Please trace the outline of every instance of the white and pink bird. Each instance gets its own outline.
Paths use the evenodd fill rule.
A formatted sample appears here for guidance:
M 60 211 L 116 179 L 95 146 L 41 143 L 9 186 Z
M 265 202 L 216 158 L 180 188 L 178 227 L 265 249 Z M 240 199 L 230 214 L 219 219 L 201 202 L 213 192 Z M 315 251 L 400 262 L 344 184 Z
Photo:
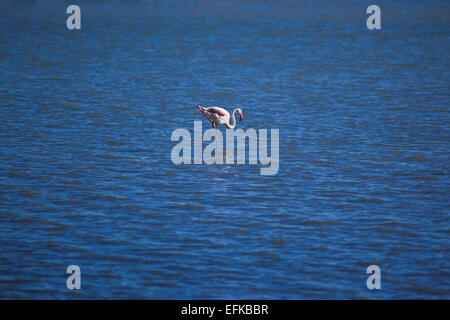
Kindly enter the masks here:
M 212 107 L 206 108 L 198 104 L 198 108 L 205 116 L 211 123 L 213 128 L 218 128 L 219 125 L 223 125 L 229 129 L 234 129 L 236 124 L 235 113 L 237 112 L 239 116 L 239 121 L 243 120 L 243 113 L 241 109 L 237 108 L 233 111 L 232 116 L 232 124 L 230 124 L 230 115 L 228 111 L 222 108 L 216 106 Z

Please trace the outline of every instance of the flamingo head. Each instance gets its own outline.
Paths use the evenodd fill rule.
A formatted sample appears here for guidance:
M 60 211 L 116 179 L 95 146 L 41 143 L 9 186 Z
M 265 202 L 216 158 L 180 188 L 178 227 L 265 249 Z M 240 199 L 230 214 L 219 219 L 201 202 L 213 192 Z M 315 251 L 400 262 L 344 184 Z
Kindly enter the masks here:
M 198 106 L 197 104 L 197 108 L 201 110 L 202 108 L 203 107 L 199 104 Z
M 239 115 L 239 121 L 242 121 L 243 117 L 243 113 L 241 109 L 239 108 L 237 108 L 236 111 Z

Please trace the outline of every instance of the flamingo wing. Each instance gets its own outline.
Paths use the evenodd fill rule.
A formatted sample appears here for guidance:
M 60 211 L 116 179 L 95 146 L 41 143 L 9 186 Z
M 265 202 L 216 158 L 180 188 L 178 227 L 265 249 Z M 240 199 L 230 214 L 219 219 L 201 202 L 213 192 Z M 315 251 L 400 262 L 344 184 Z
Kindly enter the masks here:
M 220 117 L 224 117 L 226 114 L 222 108 L 214 107 L 209 107 L 211 108 L 207 108 L 208 112 L 215 115 L 215 116 Z

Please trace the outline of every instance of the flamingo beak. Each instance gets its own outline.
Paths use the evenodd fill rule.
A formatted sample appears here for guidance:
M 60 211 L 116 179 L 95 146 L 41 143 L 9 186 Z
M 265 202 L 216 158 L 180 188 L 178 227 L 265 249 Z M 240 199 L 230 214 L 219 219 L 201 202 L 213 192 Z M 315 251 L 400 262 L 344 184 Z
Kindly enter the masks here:
M 240 119 L 239 121 L 242 121 L 243 117 L 243 114 L 241 113 L 239 113 Z

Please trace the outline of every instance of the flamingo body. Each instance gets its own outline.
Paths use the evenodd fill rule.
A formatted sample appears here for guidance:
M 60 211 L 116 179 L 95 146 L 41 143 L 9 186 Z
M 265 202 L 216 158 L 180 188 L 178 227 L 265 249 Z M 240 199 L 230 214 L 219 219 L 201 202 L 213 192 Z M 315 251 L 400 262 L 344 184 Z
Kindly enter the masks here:
M 234 128 L 236 124 L 235 113 L 238 112 L 241 121 L 243 118 L 243 114 L 241 109 L 237 108 L 233 111 L 232 116 L 233 123 L 231 124 L 229 123 L 230 119 L 230 115 L 228 111 L 223 108 L 217 107 L 217 106 L 206 108 L 198 104 L 198 108 L 205 116 L 211 123 L 213 128 L 217 128 L 219 125 L 223 125 L 230 129 Z

